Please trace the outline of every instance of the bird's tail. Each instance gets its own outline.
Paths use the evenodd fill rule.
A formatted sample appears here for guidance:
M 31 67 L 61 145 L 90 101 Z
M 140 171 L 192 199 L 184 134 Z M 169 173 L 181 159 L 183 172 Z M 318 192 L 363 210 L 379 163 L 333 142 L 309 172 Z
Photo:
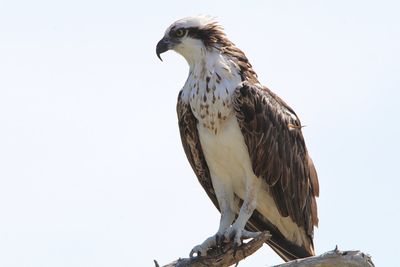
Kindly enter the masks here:
M 292 242 L 283 236 L 281 232 L 271 223 L 263 218 L 261 214 L 256 211 L 254 211 L 253 215 L 247 223 L 246 228 L 251 231 L 269 231 L 272 237 L 266 242 L 285 262 L 289 261 L 302 258 L 310 257 L 315 255 L 313 248 L 312 238 L 310 236 L 311 245 L 308 249 L 302 246 L 300 246 Z
M 272 238 L 266 242 L 285 262 L 291 261 L 292 260 L 314 256 L 314 253 L 311 253 L 301 246 L 293 245 L 289 250 L 287 246 L 283 246 L 277 242 Z

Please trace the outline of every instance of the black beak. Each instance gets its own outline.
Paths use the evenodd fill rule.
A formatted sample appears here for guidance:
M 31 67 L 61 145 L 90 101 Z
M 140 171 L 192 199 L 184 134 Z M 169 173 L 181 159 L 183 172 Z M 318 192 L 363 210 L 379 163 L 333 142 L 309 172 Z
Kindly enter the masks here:
M 162 61 L 162 59 L 160 55 L 161 54 L 169 50 L 170 48 L 170 43 L 168 39 L 164 38 L 158 42 L 158 43 L 156 47 L 156 53 L 159 59 Z

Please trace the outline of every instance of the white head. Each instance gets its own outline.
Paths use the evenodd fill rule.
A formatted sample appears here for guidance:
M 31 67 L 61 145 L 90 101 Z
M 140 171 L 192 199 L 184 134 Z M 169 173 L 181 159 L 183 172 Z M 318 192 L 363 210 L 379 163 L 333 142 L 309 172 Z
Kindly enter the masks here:
M 218 24 L 215 17 L 208 16 L 204 15 L 200 15 L 198 16 L 194 16 L 188 17 L 175 21 L 172 25 L 168 27 L 165 33 L 166 34 L 168 34 L 172 27 L 173 28 L 177 29 L 180 28 L 203 28 L 211 24 Z
M 214 18 L 206 16 L 198 16 L 194 17 L 188 17 L 177 21 L 167 28 L 163 38 L 158 43 L 156 49 L 157 56 L 161 59 L 160 54 L 169 50 L 173 50 L 182 55 L 187 61 L 191 67 L 203 61 L 204 62 L 210 53 L 217 53 L 234 61 L 240 70 L 242 80 L 252 80 L 257 81 L 257 77 L 244 53 L 239 49 L 229 40 L 224 32 L 222 27 Z
M 222 39 L 228 40 L 219 23 L 214 18 L 207 16 L 196 16 L 194 17 L 188 17 L 177 21 L 167 28 L 164 36 L 157 45 L 157 50 L 156 48 L 157 56 L 161 59 L 160 54 L 169 50 L 173 50 L 180 54 L 188 61 L 189 65 L 195 64 L 195 61 L 206 53 L 206 52 L 218 47 L 219 43 Z

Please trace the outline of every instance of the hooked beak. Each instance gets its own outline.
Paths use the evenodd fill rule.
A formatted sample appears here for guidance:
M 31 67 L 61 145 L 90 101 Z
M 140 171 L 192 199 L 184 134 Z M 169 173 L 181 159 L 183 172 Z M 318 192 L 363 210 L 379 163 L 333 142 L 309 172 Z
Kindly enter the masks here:
M 164 37 L 164 38 L 159 41 L 156 47 L 156 53 L 159 59 L 162 61 L 162 59 L 160 55 L 161 54 L 169 50 L 170 48 L 171 43 L 168 39 Z

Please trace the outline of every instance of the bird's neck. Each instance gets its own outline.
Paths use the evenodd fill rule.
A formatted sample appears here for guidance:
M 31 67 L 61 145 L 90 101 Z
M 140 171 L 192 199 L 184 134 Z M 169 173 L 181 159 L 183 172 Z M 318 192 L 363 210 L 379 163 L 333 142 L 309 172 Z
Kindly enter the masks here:
M 240 69 L 233 59 L 226 55 L 215 49 L 209 50 L 203 49 L 198 53 L 193 53 L 188 61 L 189 65 L 189 78 L 192 78 L 192 80 L 202 81 L 206 81 L 212 79 L 216 81 L 222 82 L 237 83 L 237 85 L 242 81 L 240 75 Z
M 193 113 L 201 125 L 211 131 L 212 133 L 217 134 L 227 120 L 231 117 L 233 112 L 231 103 L 232 95 L 242 81 L 239 68 L 234 62 L 220 53 L 212 53 L 208 50 L 204 56 L 190 64 L 190 72 L 181 94 L 182 99 L 190 104 Z

